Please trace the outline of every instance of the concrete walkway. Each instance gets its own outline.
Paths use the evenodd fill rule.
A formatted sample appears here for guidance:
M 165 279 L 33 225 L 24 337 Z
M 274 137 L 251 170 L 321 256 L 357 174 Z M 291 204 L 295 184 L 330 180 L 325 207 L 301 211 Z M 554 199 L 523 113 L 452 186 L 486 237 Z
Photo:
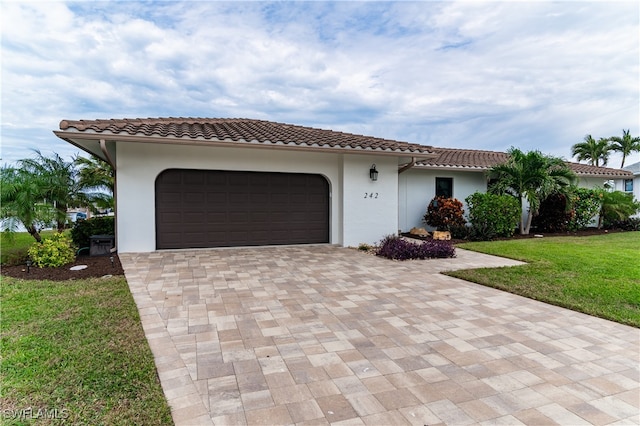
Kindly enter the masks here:
M 519 262 L 459 250 L 457 259 L 398 262 L 390 261 L 353 250 L 328 246 L 283 247 L 170 251 L 120 255 L 176 425 L 296 424 L 403 425 L 525 424 L 529 425 L 640 424 L 640 330 L 441 275 L 441 270 L 515 265 Z

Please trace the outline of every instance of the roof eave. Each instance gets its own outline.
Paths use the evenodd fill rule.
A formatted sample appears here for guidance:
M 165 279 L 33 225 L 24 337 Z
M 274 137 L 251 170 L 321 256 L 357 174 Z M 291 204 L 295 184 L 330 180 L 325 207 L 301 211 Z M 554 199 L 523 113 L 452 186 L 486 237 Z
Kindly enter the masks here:
M 414 167 L 417 169 L 430 170 L 449 170 L 464 171 L 481 172 L 488 171 L 491 167 L 477 166 L 471 166 L 449 165 L 430 165 L 418 164 Z
M 96 153 L 88 150 L 76 140 L 88 140 L 97 141 L 104 140 L 114 142 L 125 142 L 181 145 L 238 148 L 279 149 L 302 151 L 312 151 L 328 153 L 382 155 L 401 157 L 414 157 L 418 161 L 436 158 L 439 154 L 432 152 L 419 152 L 407 150 L 377 149 L 373 148 L 331 147 L 290 143 L 274 142 L 260 142 L 256 140 L 248 141 L 244 140 L 240 141 L 183 137 L 185 138 L 180 138 L 160 136 L 146 136 L 81 132 L 77 131 L 53 131 L 58 137 L 85 151 L 95 155 Z
M 455 171 L 478 172 L 486 172 L 490 170 L 491 166 L 472 166 L 450 165 L 432 165 L 416 164 L 415 169 L 430 170 L 448 170 Z M 618 179 L 629 178 L 634 177 L 631 173 L 609 174 L 585 173 L 572 170 L 577 177 L 586 178 Z
M 622 174 L 614 175 L 616 174 L 607 175 L 603 174 L 585 173 L 574 172 L 578 177 L 591 178 L 600 178 L 608 180 L 613 179 L 627 179 L 632 177 L 632 175 Z
M 54 134 L 63 140 L 73 145 L 77 148 L 101 159 L 105 161 L 109 161 L 108 160 L 100 148 L 100 140 L 105 138 L 99 138 L 95 139 L 91 138 L 77 138 L 70 137 L 63 132 L 58 131 L 54 131 Z M 80 143 L 73 139 L 91 139 L 96 141 L 95 149 L 91 149 L 83 144 Z

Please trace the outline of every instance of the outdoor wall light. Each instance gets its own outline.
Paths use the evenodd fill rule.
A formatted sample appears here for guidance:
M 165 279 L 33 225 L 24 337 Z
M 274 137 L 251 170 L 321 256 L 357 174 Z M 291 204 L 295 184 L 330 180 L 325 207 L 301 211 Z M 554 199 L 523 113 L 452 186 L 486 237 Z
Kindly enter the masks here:
M 378 177 L 378 172 L 376 169 L 376 165 L 374 164 L 373 163 L 369 171 L 370 179 L 373 181 L 377 181 Z

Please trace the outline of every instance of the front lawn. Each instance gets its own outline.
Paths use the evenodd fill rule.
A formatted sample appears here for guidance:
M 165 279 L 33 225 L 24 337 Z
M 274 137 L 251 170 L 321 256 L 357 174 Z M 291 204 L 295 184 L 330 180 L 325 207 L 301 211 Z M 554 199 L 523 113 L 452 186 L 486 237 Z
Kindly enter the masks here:
M 492 269 L 488 268 L 450 272 L 449 275 L 567 308 L 640 328 L 640 232 L 626 232 L 590 237 L 549 237 L 487 242 L 460 243 L 460 248 L 529 262 L 523 266 Z
M 23 263 L 27 256 L 27 249 L 37 241 L 31 235 L 26 232 L 0 232 L 0 264 L 4 265 L 9 264 L 16 264 Z M 49 230 L 41 231 L 40 235 L 44 238 L 52 235 L 57 231 Z
M 2 309 L 1 333 L 0 404 L 2 408 L 2 424 L 115 424 L 165 425 L 172 424 L 171 414 L 157 377 L 154 360 L 142 329 L 138 312 L 124 277 L 63 281 L 29 281 L 3 276 L 1 289 Z

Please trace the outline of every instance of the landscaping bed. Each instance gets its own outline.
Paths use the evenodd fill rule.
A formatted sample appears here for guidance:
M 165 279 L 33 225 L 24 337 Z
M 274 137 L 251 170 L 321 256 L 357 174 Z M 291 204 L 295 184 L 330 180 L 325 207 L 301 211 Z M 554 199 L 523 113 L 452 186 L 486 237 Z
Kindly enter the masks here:
M 40 268 L 32 265 L 29 269 L 25 264 L 11 266 L 2 266 L 0 269 L 0 275 L 31 280 L 40 280 L 61 281 L 73 279 L 82 279 L 109 276 L 124 275 L 123 269 L 117 254 L 113 254 L 113 264 L 109 256 L 78 256 L 75 261 L 64 266 L 60 267 L 46 267 Z M 87 268 L 79 270 L 71 270 L 72 267 L 86 264 Z
M 588 228 L 583 230 L 552 233 L 537 233 L 533 229 L 529 235 L 521 235 L 517 232 L 511 237 L 499 237 L 494 240 L 511 240 L 519 239 L 540 238 L 535 235 L 541 235 L 544 237 L 581 237 L 601 235 L 605 235 L 623 232 L 631 232 L 619 229 L 606 229 Z M 425 237 L 420 237 L 420 236 L 407 233 L 402 233 L 401 235 L 410 238 L 424 240 L 432 240 L 431 236 Z M 469 240 L 452 238 L 450 241 L 455 244 L 470 242 Z

